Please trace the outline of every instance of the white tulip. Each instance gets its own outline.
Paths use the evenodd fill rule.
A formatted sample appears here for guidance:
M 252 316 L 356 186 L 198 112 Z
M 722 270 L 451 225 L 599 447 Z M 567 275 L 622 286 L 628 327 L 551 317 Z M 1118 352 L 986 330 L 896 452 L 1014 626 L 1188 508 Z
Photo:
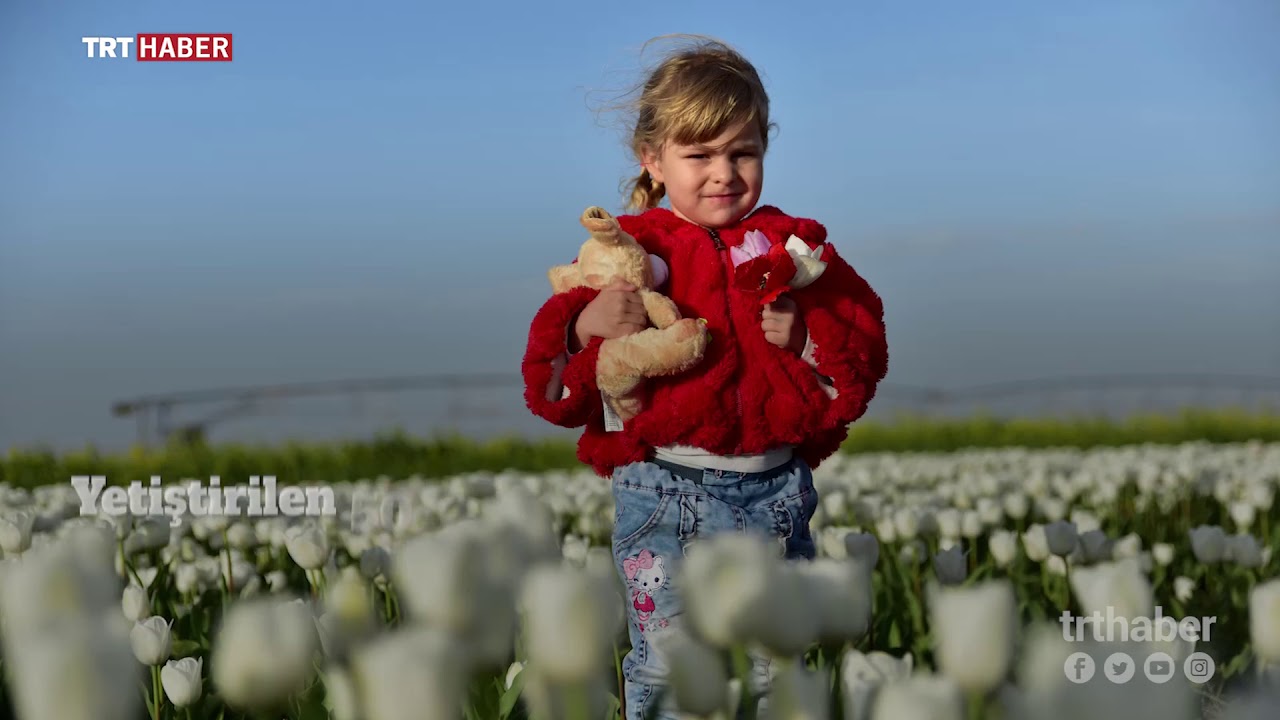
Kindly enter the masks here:
M 390 577 L 392 565 L 390 555 L 384 547 L 374 545 L 364 550 L 359 556 L 360 571 L 365 578 L 372 581 L 385 580 Z
M 963 720 L 965 713 L 963 694 L 953 681 L 941 676 L 914 676 L 903 680 L 887 683 L 880 689 L 872 715 L 872 720 Z
M 1029 499 L 1025 493 L 1019 492 L 1015 492 L 1009 494 L 1004 497 L 1004 511 L 1012 520 L 1020 520 L 1026 517 L 1029 511 L 1030 505 Z
M 961 519 L 961 534 L 963 537 L 971 540 L 976 538 L 983 533 L 983 524 L 981 516 L 978 512 L 970 510 L 963 513 Z
M 1226 539 L 1225 532 L 1219 526 L 1209 526 L 1201 525 L 1189 531 L 1193 552 L 1198 561 L 1204 564 L 1212 564 L 1220 562 L 1223 558 L 1225 550 Z
M 325 706 L 330 711 L 332 720 L 359 720 L 361 716 L 361 710 L 358 691 L 349 673 L 338 666 L 330 666 L 323 671 L 322 680 L 325 690 Z
M 1269 664 L 1280 663 L 1280 579 L 1275 579 L 1255 585 L 1250 592 L 1249 608 L 1250 622 L 1250 636 L 1254 651 L 1259 659 Z
M 1104 532 L 1098 529 L 1094 529 L 1081 533 L 1078 539 L 1077 552 L 1081 553 L 1083 562 L 1094 563 L 1111 559 L 1111 541 Z
M 183 708 L 201 699 L 203 687 L 203 658 L 188 657 L 177 660 L 169 660 L 162 669 L 160 674 L 162 686 L 166 696 L 175 707 Z
M 484 594 L 487 570 L 484 561 L 486 540 L 468 527 L 456 526 L 435 534 L 419 536 L 405 543 L 397 552 L 393 560 L 393 575 L 407 614 L 414 619 L 462 633 L 470 632 L 482 619 L 477 602 Z
M 100 625 L 85 618 L 75 624 L 67 624 L 54 633 L 24 639 L 19 647 L 12 639 L 6 642 L 5 672 L 11 694 L 14 716 L 26 720 L 133 720 L 143 715 L 141 695 L 137 690 L 138 663 L 132 658 L 127 640 L 103 629 Z
M 314 661 L 319 650 L 319 641 L 311 611 L 299 603 L 268 596 L 233 602 L 224 617 L 223 624 L 213 637 L 211 680 L 224 700 L 233 707 L 264 708 L 283 700 L 304 687 L 312 673 Z
M 1002 681 L 1009 669 L 1014 651 L 1017 616 L 1016 601 L 1011 584 L 1006 580 L 996 580 L 965 588 L 937 588 L 931 594 L 929 608 L 937 661 L 943 673 L 954 680 L 961 689 L 970 692 L 985 692 L 994 688 Z
M 945 585 L 958 585 L 964 582 L 967 576 L 967 570 L 965 557 L 960 550 L 959 546 L 954 546 L 935 555 L 933 559 L 933 567 L 938 580 Z
M 1024 550 L 1028 558 L 1035 562 L 1042 562 L 1050 556 L 1048 541 L 1044 530 L 1044 526 L 1040 524 L 1032 524 L 1022 535 L 1022 539 Z
M 1248 530 L 1255 520 L 1256 514 L 1256 507 L 1250 502 L 1238 501 L 1230 504 L 1229 509 L 1229 513 L 1238 530 L 1244 532 Z
M 1149 582 L 1134 559 L 1127 559 L 1088 567 L 1074 568 L 1070 577 L 1072 589 L 1085 615 L 1091 615 L 1097 611 L 1105 619 L 1110 611 L 1114 616 L 1132 619 L 1151 617 L 1153 610 L 1153 597 Z
M 669 627 L 651 634 L 649 638 L 653 648 L 659 653 L 668 672 L 669 684 L 675 706 L 683 711 L 697 715 L 709 715 L 724 708 L 726 698 L 723 690 L 729 679 L 723 660 L 715 650 L 697 641 L 681 629 Z
M 230 547 L 241 550 L 247 550 L 253 548 L 259 543 L 253 526 L 243 521 L 238 521 L 228 527 L 226 533 L 228 543 Z
M 849 509 L 846 495 L 843 492 L 835 491 L 823 496 L 821 503 L 823 509 L 827 517 L 838 521 L 846 517 Z
M 330 553 L 330 545 L 324 530 L 316 524 L 310 523 L 304 523 L 288 528 L 285 532 L 285 543 L 287 551 L 290 556 L 298 566 L 306 570 L 313 570 L 323 567 L 329 559 Z
M 171 623 L 158 616 L 153 616 L 135 623 L 130 633 L 130 641 L 135 656 L 142 664 L 150 666 L 162 666 L 169 658 L 172 651 L 172 644 Z
M 1051 554 L 1064 558 L 1070 556 L 1076 549 L 1079 540 L 1076 525 L 1068 520 L 1057 520 L 1044 526 L 1045 537 Z
M 718 647 L 727 648 L 744 639 L 756 636 L 761 627 L 774 622 L 770 614 L 770 595 L 779 558 L 762 538 L 741 533 L 722 533 L 690 547 L 684 565 L 685 609 L 694 628 L 702 638 Z
M 935 519 L 937 524 L 940 536 L 946 538 L 954 540 L 961 537 L 962 516 L 960 510 L 953 507 L 949 507 L 938 511 L 935 515 Z
M 514 661 L 509 667 L 504 679 L 504 687 L 509 689 L 525 667 L 520 661 Z
M 376 617 L 369 589 L 355 568 L 349 566 L 327 590 L 324 600 L 325 616 L 322 626 L 327 632 L 331 647 L 325 647 L 326 655 L 343 654 L 348 646 L 360 640 L 374 628 Z
M 127 556 L 159 550 L 169 545 L 171 534 L 171 527 L 169 522 L 166 518 L 149 516 L 136 518 L 129 534 L 124 543 L 124 552 Z
M 1174 561 L 1174 548 L 1171 544 L 1165 543 L 1155 543 L 1152 547 L 1152 554 L 1157 564 L 1163 567 L 1169 566 Z
M 124 590 L 122 596 L 122 609 L 125 617 L 131 622 L 139 622 L 150 614 L 151 607 L 147 592 L 145 589 L 135 584 L 129 584 Z
M 1250 534 L 1242 533 L 1229 537 L 1225 543 L 1223 559 L 1244 568 L 1257 568 L 1263 565 L 1262 547 L 1256 538 Z
M 1111 556 L 1115 559 L 1122 559 L 1139 557 L 1142 552 L 1142 541 L 1140 536 L 1132 532 L 1111 543 Z
M 282 570 L 276 570 L 267 574 L 265 578 L 269 590 L 274 593 L 282 592 L 288 588 L 288 577 Z
M 825 558 L 798 564 L 796 568 L 806 580 L 801 584 L 811 596 L 805 604 L 808 612 L 818 619 L 817 634 L 819 638 L 834 641 L 855 641 L 863 636 L 870 627 L 873 593 L 871 568 L 861 559 L 836 560 Z
M 772 679 L 772 687 L 768 697 L 767 716 L 773 718 L 786 718 L 790 720 L 827 720 L 830 716 L 830 707 L 829 675 L 825 672 L 820 673 L 810 670 L 801 662 L 786 663 Z
M 572 683 L 587 679 L 607 661 L 609 648 L 618 629 L 617 600 L 612 588 L 596 576 L 581 570 L 561 565 L 547 565 L 534 568 L 526 576 L 520 592 L 520 606 L 523 612 L 525 639 L 529 662 L 554 682 Z
M 897 537 L 895 524 L 893 518 L 889 516 L 883 516 L 875 519 L 875 533 L 878 537 L 880 542 L 885 543 L 891 543 L 896 541 Z
M 1270 511 L 1274 501 L 1275 490 L 1269 485 L 1264 483 L 1259 482 L 1257 483 L 1251 483 L 1247 491 L 1250 500 L 1259 511 L 1266 512 Z
M 1187 602 L 1193 597 L 1196 585 L 1194 580 L 1188 577 L 1183 576 L 1179 576 L 1174 579 L 1174 585 L 1175 597 L 1182 602 Z
M 977 511 L 983 525 L 995 527 L 1003 524 L 1005 516 L 1004 509 L 1000 502 L 990 497 L 983 497 L 978 499 Z
M 866 654 L 851 649 L 846 651 L 840 662 L 840 680 L 844 703 L 844 720 L 870 720 L 871 710 L 875 703 L 876 694 L 885 683 L 894 682 L 910 677 L 914 661 L 910 653 L 900 659 L 876 650 Z
M 844 536 L 844 543 L 847 557 L 862 561 L 865 566 L 873 568 L 877 564 L 880 550 L 879 543 L 873 533 L 851 532 Z
M 988 541 L 989 551 L 997 566 L 1003 568 L 1010 567 L 1017 554 L 1017 536 L 1012 532 L 1004 530 L 997 530 L 991 534 Z
M 830 600 L 831 595 L 841 592 L 837 582 L 827 582 L 826 577 L 806 572 L 808 563 L 784 562 L 775 566 L 770 590 L 766 595 L 767 613 L 773 621 L 757 627 L 755 632 L 743 639 L 756 641 L 776 657 L 786 658 L 803 653 L 811 644 L 817 641 L 828 614 L 821 606 L 820 600 Z M 848 628 L 850 618 L 843 618 L 834 622 L 830 630 L 836 632 Z M 811 587 L 810 580 L 823 582 L 820 588 Z M 825 560 L 824 563 L 838 563 L 843 561 Z M 855 611 L 849 613 L 857 621 Z
M 913 539 L 918 535 L 920 527 L 917 511 L 911 508 L 901 508 L 894 514 L 893 519 L 897 536 L 902 539 Z
M 364 713 L 360 716 L 372 720 L 418 720 L 422 718 L 456 718 L 461 716 L 461 707 L 465 697 L 466 662 L 464 652 L 450 635 L 441 630 L 411 629 L 385 635 L 359 650 L 354 657 L 352 665 L 355 684 L 359 689 Z
M 0 547 L 6 555 L 15 555 L 23 553 L 31 546 L 34 517 L 30 512 L 19 510 L 7 511 L 0 515 Z

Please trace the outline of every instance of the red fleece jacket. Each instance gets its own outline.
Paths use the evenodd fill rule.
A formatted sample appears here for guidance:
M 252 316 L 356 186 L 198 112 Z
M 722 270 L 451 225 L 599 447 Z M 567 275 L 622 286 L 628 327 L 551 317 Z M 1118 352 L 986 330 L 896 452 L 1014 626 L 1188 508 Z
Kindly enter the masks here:
M 661 208 L 618 218 L 623 229 L 670 267 L 668 281 L 658 289 L 673 300 L 684 317 L 705 318 L 712 338 L 701 364 L 680 375 L 645 380 L 644 410 L 617 432 L 605 431 L 603 401 L 594 377 L 601 338 L 595 338 L 580 352 L 567 357 L 567 328 L 599 291 L 585 287 L 552 296 L 534 316 L 522 365 L 526 404 L 534 414 L 565 428 L 586 427 L 578 443 L 578 458 L 604 477 L 623 464 L 649 459 L 653 447 L 675 444 L 691 445 L 719 455 L 759 454 L 787 444 L 814 469 L 847 438 L 848 425 L 863 415 L 887 369 L 887 347 L 881 299 L 827 241 L 825 227 L 813 220 L 790 217 L 773 206 L 762 206 L 733 226 L 711 231 Z M 758 296 L 733 288 L 734 269 L 729 248 L 741 245 L 750 230 L 762 231 L 774 245 L 796 235 L 811 248 L 826 243 L 820 259 L 828 265 L 821 277 L 806 288 L 786 292 L 796 303 L 809 333 L 817 373 L 828 378 L 835 391 L 829 394 L 811 367 L 795 353 L 768 343 L 761 328 L 761 306 Z

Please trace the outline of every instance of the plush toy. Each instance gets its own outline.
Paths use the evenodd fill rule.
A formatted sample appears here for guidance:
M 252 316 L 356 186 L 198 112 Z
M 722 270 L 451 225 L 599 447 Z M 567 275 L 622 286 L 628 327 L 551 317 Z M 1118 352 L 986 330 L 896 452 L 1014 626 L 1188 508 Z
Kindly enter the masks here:
M 602 289 L 618 277 L 637 287 L 649 320 L 655 326 L 627 336 L 602 341 L 597 361 L 597 383 L 608 407 L 623 421 L 631 419 L 642 410 L 641 383 L 645 378 L 676 374 L 694 367 L 703 357 L 709 338 L 704 321 L 682 318 L 674 302 L 654 289 L 665 281 L 668 269 L 661 259 L 648 254 L 635 238 L 622 230 L 617 220 L 602 208 L 593 206 L 583 212 L 579 221 L 591 234 L 581 247 L 576 263 L 553 267 L 548 274 L 553 291 L 558 294 L 581 286 Z

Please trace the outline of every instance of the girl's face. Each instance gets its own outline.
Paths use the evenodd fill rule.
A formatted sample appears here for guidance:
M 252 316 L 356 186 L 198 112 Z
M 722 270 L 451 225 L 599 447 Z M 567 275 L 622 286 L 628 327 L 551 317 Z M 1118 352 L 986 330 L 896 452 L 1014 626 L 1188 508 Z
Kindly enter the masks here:
M 684 145 L 665 143 L 660 153 L 646 152 L 644 165 L 656 181 L 664 184 L 673 212 L 684 220 L 709 228 L 718 228 L 733 224 L 752 211 L 760 197 L 763 180 L 763 143 L 756 123 L 742 123 L 729 129 L 706 144 Z

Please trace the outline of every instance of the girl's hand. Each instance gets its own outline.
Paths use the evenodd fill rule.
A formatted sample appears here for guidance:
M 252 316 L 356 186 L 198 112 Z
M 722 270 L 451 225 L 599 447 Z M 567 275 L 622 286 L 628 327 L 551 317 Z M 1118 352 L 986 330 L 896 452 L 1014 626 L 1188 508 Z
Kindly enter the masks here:
M 807 334 L 805 325 L 795 302 L 784 295 L 765 306 L 762 312 L 762 321 L 761 326 L 767 341 L 781 348 L 790 350 L 798 355 L 803 352 Z
M 570 338 L 577 341 L 577 346 L 569 349 L 575 353 L 587 345 L 593 337 L 616 338 L 642 331 L 649 326 L 648 316 L 643 302 L 635 286 L 620 279 L 616 279 L 606 287 L 584 308 L 575 321 Z

